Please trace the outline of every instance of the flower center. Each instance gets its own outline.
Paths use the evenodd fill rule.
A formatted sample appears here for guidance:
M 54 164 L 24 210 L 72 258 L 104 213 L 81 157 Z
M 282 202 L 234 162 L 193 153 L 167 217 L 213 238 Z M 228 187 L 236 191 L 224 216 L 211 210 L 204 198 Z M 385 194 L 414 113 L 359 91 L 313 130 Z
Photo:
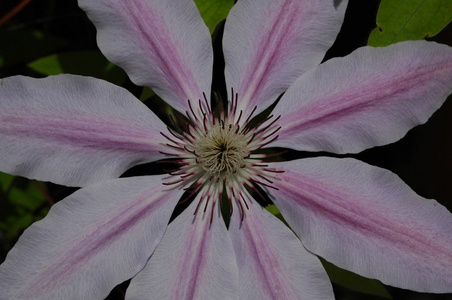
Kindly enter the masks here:
M 232 124 L 225 124 L 222 122 L 214 126 L 193 145 L 193 150 L 198 155 L 197 161 L 202 167 L 206 171 L 212 175 L 217 177 L 221 174 L 229 176 L 236 172 L 244 163 L 245 158 L 249 155 L 248 143 L 244 134 L 239 132 L 240 128 L 236 125 Z
M 182 202 L 196 194 L 201 194 L 198 206 L 204 201 L 207 208 L 207 202 L 221 203 L 224 191 L 230 202 L 235 201 L 239 206 L 242 219 L 248 206 L 247 201 L 252 201 L 248 190 L 253 190 L 258 194 L 255 184 L 276 189 L 272 184 L 278 171 L 269 169 L 267 164 L 261 159 L 268 156 L 264 154 L 256 154 L 255 152 L 276 139 L 280 128 L 276 123 L 280 118 L 271 116 L 260 121 L 253 122 L 254 126 L 250 126 L 250 120 L 256 108 L 242 121 L 243 111 L 237 112 L 237 93 L 234 98 L 227 102 L 226 109 L 214 113 L 211 109 L 206 96 L 203 103 L 200 99 L 198 108 L 195 112 L 189 100 L 190 111 L 186 113 L 187 119 L 184 131 L 180 126 L 178 132 L 168 127 L 170 134 L 160 133 L 169 140 L 168 147 L 173 150 L 164 154 L 175 158 L 180 167 L 169 173 L 175 180 L 163 183 L 167 185 L 176 185 L 189 191 L 188 196 Z

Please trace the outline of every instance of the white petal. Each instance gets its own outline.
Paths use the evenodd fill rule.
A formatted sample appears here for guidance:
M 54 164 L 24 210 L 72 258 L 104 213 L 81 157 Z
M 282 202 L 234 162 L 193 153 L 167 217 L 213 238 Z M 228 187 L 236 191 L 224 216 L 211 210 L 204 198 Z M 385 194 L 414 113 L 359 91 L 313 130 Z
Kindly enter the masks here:
M 189 207 L 170 224 L 162 240 L 146 266 L 137 276 L 133 278 L 127 292 L 126 300 L 163 299 L 181 299 L 188 300 L 195 299 L 199 300 L 224 299 L 237 299 L 238 273 L 234 252 L 226 227 L 220 213 L 218 204 L 212 209 L 213 202 L 211 198 L 207 206 L 202 202 L 197 213 L 195 212 L 199 199 L 199 195 Z M 206 206 L 206 213 L 202 212 Z
M 320 262 L 316 256 L 308 252 L 303 246 L 301 242 L 289 228 L 259 205 L 255 203 L 251 203 L 248 210 L 245 210 L 245 216 L 242 223 L 239 209 L 235 206 L 229 229 L 236 254 L 239 271 L 239 299 L 285 299 L 289 300 L 300 299 L 325 300 L 334 298 L 332 287 L 328 277 Z
M 363 47 L 343 58 L 331 59 L 316 69 L 305 74 L 298 79 L 282 98 L 272 113 L 281 116 L 279 138 L 270 146 L 285 147 L 307 151 L 327 151 L 337 153 L 356 153 L 365 149 L 394 142 L 400 139 L 414 126 L 425 123 L 432 114 L 441 106 L 452 91 L 452 47 L 431 42 L 419 41 L 408 41 L 382 48 Z
M 115 286 L 131 277 L 142 269 L 162 237 L 174 207 L 183 191 L 178 190 L 166 191 L 162 183 L 163 176 L 115 179 L 81 189 L 52 207 L 47 217 L 36 223 L 26 230 L 0 267 L 0 298 L 21 300 L 104 299 Z
M 386 284 L 417 291 L 439 293 L 452 292 L 452 214 L 437 202 L 423 198 L 416 194 L 393 173 L 350 158 L 342 159 L 320 157 L 279 163 L 278 168 L 285 171 L 273 183 L 279 190 L 271 192 L 272 198 L 286 220 L 308 249 L 340 267 L 370 278 L 375 278 Z
M 166 101 L 182 112 L 188 109 L 187 100 L 197 101 L 203 97 L 203 91 L 209 97 L 212 77 L 213 55 L 210 33 L 199 13 L 195 4 L 192 0 L 79 0 L 80 7 L 85 10 L 97 28 L 98 34 L 97 39 L 99 48 L 109 60 L 125 69 L 133 82 L 138 85 L 149 86 Z
M 81 186 L 119 176 L 129 168 L 137 164 L 156 160 L 165 157 L 158 151 L 164 151 L 164 139 L 159 132 L 166 131 L 166 126 L 143 104 L 124 89 L 99 79 L 69 75 L 60 75 L 41 79 L 18 76 L 3 79 L 0 89 L 0 171 L 30 178 L 72 186 Z
M 239 103 L 239 109 L 243 109 L 245 114 L 250 113 L 254 106 L 258 106 L 258 113 L 264 109 L 274 101 L 302 74 L 308 70 L 319 65 L 327 51 L 333 43 L 341 27 L 348 1 L 290 0 L 240 0 L 231 10 L 227 19 L 224 32 L 223 47 L 226 65 L 225 70 L 226 82 L 228 89 L 232 88 L 238 93 Z

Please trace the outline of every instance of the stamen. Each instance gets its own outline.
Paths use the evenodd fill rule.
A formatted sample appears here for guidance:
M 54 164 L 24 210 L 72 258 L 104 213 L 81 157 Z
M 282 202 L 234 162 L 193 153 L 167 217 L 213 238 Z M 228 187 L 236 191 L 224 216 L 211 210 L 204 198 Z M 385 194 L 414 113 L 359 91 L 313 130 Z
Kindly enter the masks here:
M 232 86 L 231 89 L 231 110 L 234 111 L 234 90 Z
M 212 113 L 209 103 L 208 104 L 208 100 L 206 95 L 203 91 L 202 95 L 203 94 L 204 101 L 206 105 L 207 109 L 209 113 L 209 114 L 213 114 Z
M 173 145 L 167 143 L 166 145 L 172 148 L 176 149 L 180 151 L 184 151 L 185 149 L 182 147 L 180 147 Z
M 272 181 L 261 174 L 257 174 L 257 176 L 263 179 L 268 182 L 268 183 L 273 184 L 273 181 Z
M 278 132 L 281 128 L 281 126 L 280 126 L 277 128 L 272 132 L 267 135 L 263 136 L 262 139 L 263 140 L 264 140 Z
M 241 201 L 237 201 L 237 202 L 239 205 L 241 217 L 241 221 L 243 222 L 245 216 L 245 212 Z M 241 196 L 241 193 L 240 194 Z
M 206 113 L 204 111 L 202 107 L 202 103 L 200 98 L 198 101 L 199 101 L 199 107 L 203 116 L 205 116 Z
M 195 188 L 193 188 L 192 192 L 185 197 L 179 201 L 179 204 L 182 204 L 186 202 L 187 201 L 199 191 L 202 185 L 203 184 L 195 184 Z
M 247 203 L 245 198 L 242 193 L 240 195 L 243 200 L 244 203 L 247 209 L 249 210 L 249 207 Z
M 170 141 L 177 145 L 179 145 L 181 144 L 177 142 L 172 139 L 163 133 L 161 131 L 160 134 Z M 171 132 L 170 129 L 169 131 Z
M 249 115 L 245 122 L 246 123 L 248 123 L 253 115 L 257 108 L 257 106 L 254 106 L 253 110 L 252 111 Z
M 196 121 L 197 122 L 199 122 L 199 120 L 196 115 L 192 107 L 191 102 L 192 101 L 188 100 L 188 104 L 192 115 L 193 117 Z M 186 114 L 190 119 L 190 117 L 188 113 L 187 111 Z
M 212 204 L 212 206 L 210 218 L 210 223 L 211 225 L 213 221 L 214 209 L 216 205 L 216 201 L 214 200 Z
M 181 157 L 179 156 L 181 155 L 172 153 L 160 151 L 158 152 L 164 155 L 177 157 Z
M 169 182 L 163 182 L 163 185 L 173 185 L 184 181 L 184 179 L 180 179 L 175 181 Z
M 276 118 L 269 124 L 265 127 L 256 132 L 256 134 L 259 134 L 268 130 L 274 123 L 280 119 L 280 116 L 279 116 Z M 264 121 L 259 124 L 259 125 L 263 124 L 267 121 L 273 117 L 274 116 L 269 116 L 269 117 L 264 120 Z
M 281 170 L 275 170 L 266 168 L 262 169 L 267 172 L 278 173 L 278 174 L 285 173 L 285 171 Z
M 179 186 L 187 191 L 180 203 L 184 203 L 198 194 L 198 201 L 195 214 L 199 213 L 203 204 L 201 214 L 210 213 L 210 222 L 212 224 L 216 205 L 222 206 L 224 191 L 230 204 L 230 214 L 234 209 L 231 201 L 236 201 L 243 222 L 249 207 L 247 202 L 252 199 L 245 187 L 247 187 L 256 192 L 259 197 L 264 198 L 257 186 L 267 187 L 278 190 L 273 180 L 278 178 L 274 175 L 284 171 L 270 169 L 261 159 L 284 153 L 272 154 L 252 154 L 257 150 L 272 142 L 279 137 L 275 134 L 282 128 L 276 124 L 280 117 L 269 116 L 257 124 L 253 121 L 253 127 L 249 124 L 257 109 L 256 105 L 243 123 L 241 121 L 244 114 L 242 110 L 238 111 L 238 94 L 231 88 L 231 101 L 225 101 L 218 95 L 219 102 L 214 113 L 204 92 L 202 99 L 198 99 L 198 109 L 188 100 L 188 109 L 184 114 L 188 117 L 176 122 L 174 115 L 170 115 L 170 119 L 173 126 L 167 128 L 169 133 L 160 133 L 168 141 L 167 146 L 175 152 L 159 152 L 178 159 L 167 162 L 177 163 L 178 167 L 172 170 L 167 170 L 168 174 L 176 179 L 163 183 L 168 186 Z M 181 125 L 182 120 L 185 124 Z
M 273 186 L 265 183 L 256 179 L 253 179 L 253 182 L 258 183 L 260 185 L 267 186 L 265 187 L 271 188 L 275 190 L 279 190 L 279 188 Z
M 186 145 L 184 145 L 184 149 L 188 152 L 189 152 L 198 157 L 198 156 L 194 150 L 189 150 Z
M 260 149 L 274 141 L 280 136 L 278 135 L 276 136 L 267 142 L 260 145 L 259 148 L 258 148 L 255 150 Z
M 239 114 L 239 116 L 235 124 L 238 126 L 239 123 L 242 116 L 242 109 Z

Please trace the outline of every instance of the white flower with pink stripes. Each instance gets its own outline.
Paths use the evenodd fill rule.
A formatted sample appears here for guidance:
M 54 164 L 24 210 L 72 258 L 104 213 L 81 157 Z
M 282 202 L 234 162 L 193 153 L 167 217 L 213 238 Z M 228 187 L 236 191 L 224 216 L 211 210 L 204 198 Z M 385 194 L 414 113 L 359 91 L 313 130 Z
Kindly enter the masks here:
M 319 65 L 335 39 L 343 21 L 347 0 L 239 0 L 230 12 L 225 25 L 223 43 L 227 100 L 211 101 L 213 54 L 210 34 L 192 0 L 78 0 L 98 30 L 98 45 L 107 58 L 124 69 L 135 84 L 150 87 L 164 100 L 185 116 L 167 127 L 143 104 L 123 88 L 95 78 L 70 75 L 61 75 L 39 79 L 17 76 L 4 78 L 0 86 L 0 171 L 35 179 L 82 188 L 51 208 L 49 215 L 26 230 L 0 267 L 0 299 L 104 299 L 117 284 L 132 278 L 125 299 L 334 299 L 331 284 L 316 254 L 344 269 L 402 288 L 436 293 L 452 292 L 452 214 L 435 201 L 421 198 L 393 173 L 350 158 L 317 157 L 276 163 L 261 149 L 278 148 L 346 154 L 397 141 L 416 125 L 424 123 L 445 101 L 452 89 L 452 48 L 432 42 L 408 41 L 382 48 L 363 47 L 345 57 L 331 59 Z M 170 158 L 179 167 L 163 175 L 117 178 L 133 165 Z M 264 191 L 278 208 L 291 229 L 263 208 L 256 200 Z M 192 201 L 171 223 L 170 217 L 179 201 Z M 269 117 L 259 115 L 280 97 Z

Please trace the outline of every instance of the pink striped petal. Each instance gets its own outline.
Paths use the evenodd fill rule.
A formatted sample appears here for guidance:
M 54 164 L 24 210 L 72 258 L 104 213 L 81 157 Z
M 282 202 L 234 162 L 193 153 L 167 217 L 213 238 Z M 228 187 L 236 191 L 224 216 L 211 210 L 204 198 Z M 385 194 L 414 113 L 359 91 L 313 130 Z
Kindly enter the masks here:
M 114 179 L 82 189 L 52 207 L 47 217 L 28 228 L 8 255 L 5 262 L 0 266 L 0 290 L 2 299 L 15 299 L 19 300 L 104 299 L 116 285 L 128 279 L 141 270 L 159 242 L 163 235 L 172 212 L 182 192 L 179 190 L 165 191 L 162 182 L 162 176 Z
M 370 278 L 376 278 L 386 284 L 416 291 L 439 293 L 452 292 L 452 214 L 444 207 L 434 200 L 428 200 L 417 195 L 393 173 L 350 158 L 341 159 L 321 157 L 278 163 L 279 169 L 286 170 L 274 184 L 279 190 L 271 192 L 272 199 L 291 227 L 300 237 L 306 248 L 340 267 Z
M 90 183 L 117 177 L 130 167 L 140 163 L 156 160 L 164 156 L 158 152 L 165 149 L 161 144 L 165 141 L 159 131 L 166 131 L 164 124 L 143 104 L 124 89 L 98 79 L 69 75 L 60 75 L 41 79 L 17 76 L 3 79 L 0 88 L 0 147 L 2 151 L 0 158 L 0 171 L 30 178 L 72 186 L 83 186 Z
M 199 201 L 199 196 L 189 207 L 170 224 L 162 240 L 144 269 L 133 278 L 127 291 L 126 300 L 132 300 L 157 299 L 161 300 L 168 299 L 200 300 L 223 299 L 237 299 L 238 272 L 231 241 L 217 205 L 213 210 L 212 205 L 212 198 L 207 205 L 202 202 L 196 215 L 195 213 L 196 207 Z M 202 213 L 205 207 L 207 212 Z
M 237 258 L 239 270 L 239 299 L 243 300 L 248 299 L 286 299 L 290 300 L 301 299 L 323 300 L 334 299 L 333 291 L 329 279 L 318 258 L 306 250 L 300 241 L 288 227 L 256 203 L 251 203 L 249 209 L 245 211 L 245 217 L 242 223 L 240 213 L 233 213 L 229 229 Z M 240 211 L 235 204 L 234 211 Z
M 188 108 L 187 99 L 195 100 L 202 99 L 202 91 L 210 97 L 210 87 L 212 78 L 213 56 L 210 33 L 200 15 L 194 2 L 189 0 L 78 0 L 79 4 L 96 26 L 98 35 L 97 39 L 99 48 L 109 60 L 123 68 L 135 84 L 151 87 L 157 94 L 170 104 L 183 112 Z
M 258 112 L 263 110 L 291 85 L 299 76 L 308 70 L 320 64 L 326 52 L 333 43 L 341 27 L 348 1 L 290 0 L 240 0 L 230 11 L 225 27 L 223 45 L 226 64 L 225 73 L 227 86 L 237 92 L 239 97 L 239 108 L 249 113 L 254 106 L 258 105 Z
M 327 151 L 337 153 L 356 153 L 368 148 L 394 142 L 400 139 L 414 126 L 425 123 L 432 114 L 440 107 L 452 90 L 452 48 L 444 45 L 422 41 L 408 41 L 382 48 L 363 47 L 344 58 L 331 59 L 315 70 L 309 72 L 299 78 L 278 103 L 273 113 L 281 116 L 282 129 L 278 132 L 279 138 L 272 145 L 308 151 Z

